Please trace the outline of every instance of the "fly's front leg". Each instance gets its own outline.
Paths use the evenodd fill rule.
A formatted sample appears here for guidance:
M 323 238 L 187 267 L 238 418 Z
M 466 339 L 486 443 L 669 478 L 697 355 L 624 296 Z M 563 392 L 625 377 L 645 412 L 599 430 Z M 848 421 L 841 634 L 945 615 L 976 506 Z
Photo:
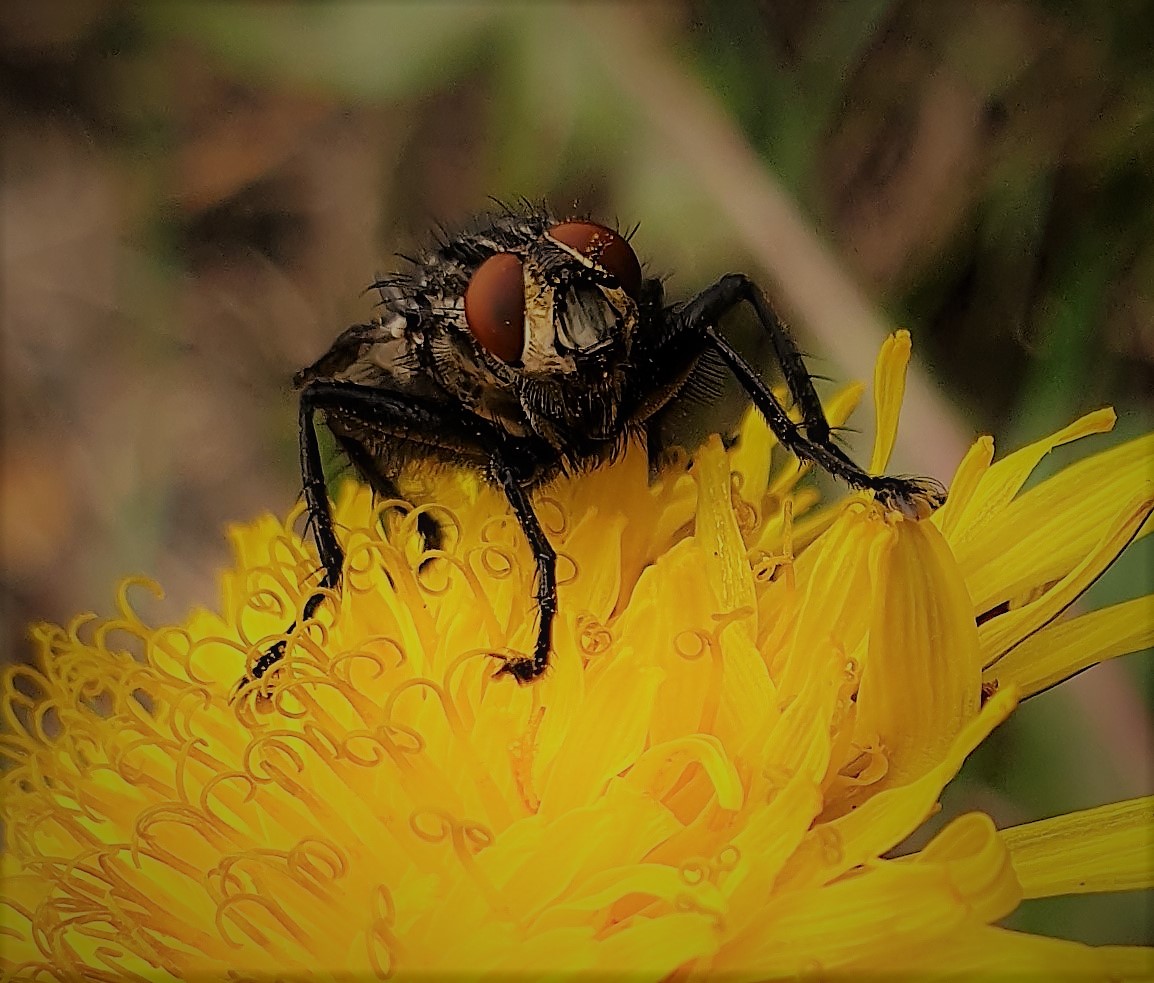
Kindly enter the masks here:
M 325 598 L 324 591 L 338 588 L 345 555 L 336 536 L 321 459 L 315 421 L 315 407 L 307 389 L 300 399 L 299 424 L 300 459 L 303 489 L 307 512 L 324 572 L 318 586 L 305 602 L 302 611 L 302 621 L 311 618 Z M 260 679 L 284 656 L 286 642 L 281 639 L 260 656 L 250 669 L 250 677 L 244 677 L 239 685 L 243 687 L 254 679 Z M 293 621 L 285 633 L 290 635 L 299 622 Z
M 538 632 L 532 657 L 506 657 L 496 675 L 510 674 L 521 683 L 532 681 L 547 669 L 551 643 L 553 622 L 557 609 L 556 552 L 546 537 L 527 493 L 514 472 L 503 460 L 495 459 L 493 467 L 493 477 L 502 487 L 533 553 L 536 570 L 536 598 L 539 615 Z
M 944 490 L 937 482 L 930 479 L 870 475 L 845 455 L 827 436 L 825 440 L 815 440 L 802 432 L 802 427 L 792 421 L 765 382 L 713 326 L 704 328 L 707 338 L 745 388 L 781 443 L 798 458 L 811 461 L 853 488 L 873 491 L 883 505 L 912 517 L 923 517 L 939 507 L 944 499 Z
M 317 381 L 309 384 L 300 394 L 300 457 L 304 496 L 323 571 L 321 580 L 302 606 L 302 621 L 311 618 L 330 591 L 340 586 L 344 554 L 336 536 L 321 459 L 315 419 L 316 412 L 336 413 L 346 420 L 361 424 L 383 437 L 391 436 L 449 452 L 464 462 L 488 461 L 491 455 L 487 448 L 494 443 L 492 435 L 481 421 L 467 422 L 433 402 L 378 388 L 340 381 Z M 285 655 L 285 642 L 281 640 L 260 656 L 239 686 L 261 678 Z M 295 622 L 286 629 L 290 633 L 297 627 Z
M 810 374 L 796 345 L 762 290 L 745 274 L 727 274 L 688 303 L 681 311 L 681 316 L 690 324 L 716 326 L 722 316 L 743 302 L 751 305 L 762 328 L 768 333 L 790 393 L 801 411 L 806 434 L 814 442 L 829 442 L 830 428 Z M 838 454 L 840 448 L 831 445 Z
M 753 400 L 784 447 L 801 459 L 811 461 L 853 488 L 872 490 L 885 505 L 913 516 L 924 515 L 941 504 L 945 490 L 931 479 L 870 475 L 849 458 L 831 439 L 829 424 L 801 355 L 760 289 L 745 275 L 729 274 L 676 312 L 675 335 L 684 332 L 701 336 L 718 352 Z M 724 314 L 742 302 L 750 303 L 763 327 L 768 331 L 790 391 L 802 412 L 802 424 L 795 424 L 760 376 L 718 330 L 717 323 Z

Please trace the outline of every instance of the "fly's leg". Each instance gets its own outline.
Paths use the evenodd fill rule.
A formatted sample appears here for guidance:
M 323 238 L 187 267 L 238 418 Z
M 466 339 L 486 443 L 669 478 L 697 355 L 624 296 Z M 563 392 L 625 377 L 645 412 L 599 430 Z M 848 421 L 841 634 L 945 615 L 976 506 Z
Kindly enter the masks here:
M 681 313 L 690 323 L 716 325 L 721 317 L 742 302 L 750 303 L 762 328 L 768 333 L 789 390 L 802 413 L 806 435 L 815 442 L 828 440 L 830 429 L 823 408 L 803 359 L 787 330 L 759 287 L 745 274 L 727 274 L 692 300 Z
M 701 336 L 718 352 L 758 407 L 782 445 L 800 459 L 811 461 L 852 488 L 872 490 L 883 504 L 912 516 L 922 515 L 941 505 L 945 490 L 931 479 L 870 475 L 848 457 L 831 438 L 829 425 L 802 357 L 764 295 L 752 280 L 741 274 L 729 274 L 677 311 L 675 333 L 687 332 Z M 769 334 L 791 394 L 802 411 L 801 425 L 794 422 L 759 375 L 718 330 L 717 323 L 723 315 L 742 302 L 748 302 Z
M 794 423 L 763 380 L 729 343 L 713 326 L 706 326 L 705 335 L 745 388 L 779 440 L 792 453 L 804 460 L 809 460 L 853 488 L 873 491 L 882 504 L 912 517 L 924 516 L 940 505 L 944 497 L 943 488 L 934 480 L 883 475 L 870 475 L 845 455 L 827 436 L 824 440 L 813 440 L 799 424 Z
M 382 500 L 403 500 L 403 496 L 395 481 L 389 476 L 383 473 L 376 461 L 363 445 L 347 437 L 337 437 L 341 450 L 349 459 L 358 475 L 369 484 L 376 496 Z M 426 550 L 437 550 L 443 548 L 444 540 L 442 526 L 427 512 L 420 512 L 417 517 L 416 530 L 423 537 Z
M 301 393 L 299 418 L 301 467 L 304 498 L 323 571 L 321 580 L 302 606 L 301 620 L 311 619 L 330 591 L 340 587 L 344 554 L 336 536 L 321 459 L 315 419 L 317 411 L 337 412 L 345 418 L 372 428 L 383 436 L 392 436 L 448 451 L 463 461 L 486 462 L 492 457 L 488 449 L 495 442 L 482 421 L 471 423 L 450 415 L 434 403 L 355 383 L 323 381 L 310 383 Z M 282 639 L 259 657 L 239 684 L 240 688 L 263 676 L 284 657 L 286 644 Z M 291 633 L 299 622 L 294 622 L 286 630 Z
M 309 620 L 326 597 L 324 591 L 338 588 L 345 555 L 336 536 L 321 459 L 315 421 L 315 407 L 305 391 L 300 401 L 299 422 L 300 459 L 304 497 L 307 511 L 324 572 L 318 586 L 305 602 L 301 614 L 301 620 Z M 251 668 L 249 676 L 243 677 L 237 688 L 261 678 L 284 656 L 286 642 L 282 640 L 277 642 L 261 655 Z M 290 634 L 298 626 L 295 620 L 287 629 L 286 634 Z
M 495 675 L 509 674 L 522 683 L 532 681 L 547 669 L 551 643 L 552 627 L 557 608 L 556 553 L 545 534 L 526 491 L 510 467 L 499 459 L 494 461 L 493 476 L 504 492 L 533 553 L 536 569 L 536 599 L 539 616 L 538 632 L 532 657 L 502 657 L 504 662 Z

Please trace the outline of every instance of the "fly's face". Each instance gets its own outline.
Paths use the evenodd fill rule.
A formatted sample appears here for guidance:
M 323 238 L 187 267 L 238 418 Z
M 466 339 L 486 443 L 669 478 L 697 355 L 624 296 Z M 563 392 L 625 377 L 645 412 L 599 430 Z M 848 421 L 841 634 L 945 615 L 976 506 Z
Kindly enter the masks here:
M 555 224 L 519 249 L 493 253 L 473 271 L 464 298 L 465 319 L 471 336 L 484 351 L 511 372 L 518 398 L 530 427 L 548 438 L 564 439 L 578 431 L 591 438 L 608 438 L 617 428 L 629 352 L 638 320 L 637 300 L 642 284 L 641 266 L 625 237 L 602 225 L 583 220 Z

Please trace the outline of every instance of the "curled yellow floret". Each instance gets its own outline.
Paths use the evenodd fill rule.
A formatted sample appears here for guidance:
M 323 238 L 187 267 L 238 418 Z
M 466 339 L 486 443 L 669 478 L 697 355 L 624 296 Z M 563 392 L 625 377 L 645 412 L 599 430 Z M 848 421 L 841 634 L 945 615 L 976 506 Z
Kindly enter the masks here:
M 1089 947 L 995 927 L 1026 896 L 1148 887 L 1154 879 L 1150 833 L 1154 799 L 1137 800 L 1002 831 L 980 812 L 956 817 L 918 854 L 887 858 L 933 812 L 945 783 L 1019 700 L 1097 661 L 1150 645 L 1154 619 L 1151 597 L 1073 618 L 1060 615 L 1129 541 L 1151 528 L 1150 437 L 1089 458 L 1023 493 L 1029 471 L 1052 446 L 1110 427 L 1105 410 L 994 464 L 991 442 L 981 439 L 959 469 L 947 504 L 927 522 L 888 513 L 862 494 L 820 507 L 791 458 L 770 472 L 771 434 L 751 415 L 731 451 L 715 440 L 653 484 L 641 447 L 601 470 L 545 488 L 535 501 L 559 556 L 560 602 L 551 672 L 531 686 L 494 676 L 494 652 L 529 650 L 535 633 L 532 558 L 501 496 L 463 472 L 428 475 L 425 499 L 445 533 L 442 549 L 425 550 L 413 510 L 346 484 L 335 514 L 348 557 L 343 589 L 287 639 L 286 659 L 266 679 L 235 692 L 250 663 L 282 635 L 314 581 L 317 557 L 286 522 L 269 516 L 231 532 L 237 563 L 223 578 L 220 611 L 196 610 L 182 626 L 145 626 L 122 588 L 118 618 L 34 629 L 39 663 L 7 671 L 1 695 L 5 850 L 0 958 L 5 980 L 108 980 L 477 978 L 778 979 L 869 972 L 878 978 L 1071 973 L 1111 980 L 1154 972 L 1150 949 Z M 879 358 L 877 469 L 887 464 L 909 343 L 899 334 Z M 843 420 L 860 389 L 832 401 L 830 415 Z

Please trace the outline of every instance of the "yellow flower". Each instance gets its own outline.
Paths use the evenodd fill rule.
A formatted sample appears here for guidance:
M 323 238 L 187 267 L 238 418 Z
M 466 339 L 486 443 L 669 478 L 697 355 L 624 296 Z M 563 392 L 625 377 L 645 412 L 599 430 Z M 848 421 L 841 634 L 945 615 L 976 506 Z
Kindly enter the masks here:
M 1151 949 L 1090 947 L 996 928 L 1022 898 L 1152 885 L 1151 797 L 1000 831 L 980 812 L 955 818 L 919 854 L 885 857 L 926 819 L 967 754 L 1024 698 L 1099 660 L 1142 648 L 1154 640 L 1154 597 L 1064 619 L 1061 614 L 1132 538 L 1150 529 L 1152 437 L 1088 458 L 1025 493 L 1020 487 L 1052 446 L 1111 427 L 1112 413 L 1103 410 L 994 464 L 987 438 L 961 464 L 947 504 L 928 522 L 903 519 L 859 494 L 820 509 L 791 458 L 767 477 L 771 436 L 753 416 L 729 453 L 716 441 L 652 486 L 640 448 L 603 470 L 547 488 L 537 504 L 560 555 L 561 601 L 552 672 L 531 686 L 494 676 L 493 651 L 528 649 L 534 634 L 531 556 L 500 497 L 465 474 L 434 474 L 427 491 L 448 534 L 444 552 L 423 555 L 414 517 L 350 484 L 336 506 L 348 558 L 344 590 L 289 641 L 287 659 L 268 680 L 233 693 L 250 662 L 284 631 L 315 572 L 316 558 L 286 524 L 269 516 L 232 532 L 238 563 L 223 579 L 222 613 L 195 611 L 183 626 L 146 627 L 121 591 L 119 618 L 35 629 L 39 667 L 11 669 L 3 679 L 4 979 L 362 979 L 423 973 L 549 979 L 581 974 L 651 980 L 813 978 L 840 971 L 935 976 L 1029 972 L 1120 978 L 1154 973 Z M 872 466 L 884 468 L 893 439 L 909 344 L 900 334 L 884 347 L 878 366 L 879 439 Z M 836 399 L 830 415 L 844 420 L 860 389 Z

